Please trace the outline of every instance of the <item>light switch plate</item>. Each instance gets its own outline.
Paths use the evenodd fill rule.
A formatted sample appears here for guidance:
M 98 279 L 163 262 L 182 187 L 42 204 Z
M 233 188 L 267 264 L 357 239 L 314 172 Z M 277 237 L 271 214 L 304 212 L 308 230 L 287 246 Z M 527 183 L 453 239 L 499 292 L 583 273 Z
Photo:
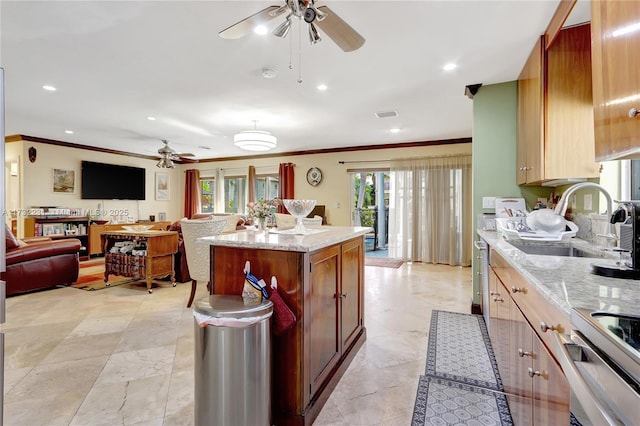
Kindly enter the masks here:
M 482 207 L 485 208 L 495 208 L 496 197 L 482 197 Z

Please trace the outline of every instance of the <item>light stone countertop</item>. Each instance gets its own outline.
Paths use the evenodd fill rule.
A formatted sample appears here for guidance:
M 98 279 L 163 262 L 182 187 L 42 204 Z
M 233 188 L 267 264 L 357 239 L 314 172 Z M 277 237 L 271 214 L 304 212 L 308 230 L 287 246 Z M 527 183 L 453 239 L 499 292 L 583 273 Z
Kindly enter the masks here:
M 198 242 L 217 246 L 262 249 L 285 251 L 306 252 L 312 252 L 374 231 L 369 227 L 354 227 L 322 226 L 315 228 L 308 228 L 309 234 L 305 235 L 298 235 L 283 233 L 276 233 L 279 231 L 259 231 L 251 229 L 213 236 L 198 238 Z
M 585 308 L 592 311 L 597 310 L 621 313 L 640 314 L 640 280 L 620 279 L 600 276 L 590 273 L 590 264 L 607 265 L 615 266 L 619 256 L 612 254 L 606 259 L 536 255 L 527 254 L 505 241 L 501 234 L 491 231 L 478 230 L 477 234 L 493 248 L 518 272 L 532 284 L 552 303 L 569 315 L 570 309 L 576 307 Z M 573 238 L 568 242 L 560 243 L 590 250 L 598 249 L 595 246 L 583 240 Z

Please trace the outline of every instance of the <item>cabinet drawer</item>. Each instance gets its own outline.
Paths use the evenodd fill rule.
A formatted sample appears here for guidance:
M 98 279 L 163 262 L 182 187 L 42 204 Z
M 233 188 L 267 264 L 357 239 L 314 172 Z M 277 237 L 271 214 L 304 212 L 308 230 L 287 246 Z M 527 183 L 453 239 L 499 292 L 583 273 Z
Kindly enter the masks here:
M 569 316 L 565 314 L 544 297 L 539 290 L 520 274 L 510 265 L 499 254 L 492 250 L 491 257 L 491 266 L 509 292 L 509 294 L 512 299 L 520 309 L 536 333 L 551 353 L 555 356 L 552 331 L 555 330 L 561 333 L 567 333 L 570 328 L 570 321 Z M 544 325 L 553 329 L 547 329 Z

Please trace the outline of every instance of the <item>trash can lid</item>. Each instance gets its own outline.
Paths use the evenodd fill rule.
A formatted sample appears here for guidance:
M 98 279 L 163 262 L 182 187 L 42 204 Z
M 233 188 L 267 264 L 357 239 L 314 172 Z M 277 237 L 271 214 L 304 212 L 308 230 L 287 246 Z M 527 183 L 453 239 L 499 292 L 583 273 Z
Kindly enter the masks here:
M 239 295 L 222 295 L 214 294 L 196 301 L 194 305 L 194 310 L 199 313 L 205 315 L 218 318 L 243 318 L 263 316 L 271 314 L 273 310 L 273 303 L 265 298 L 260 304 L 248 305 L 244 305 L 243 298 Z

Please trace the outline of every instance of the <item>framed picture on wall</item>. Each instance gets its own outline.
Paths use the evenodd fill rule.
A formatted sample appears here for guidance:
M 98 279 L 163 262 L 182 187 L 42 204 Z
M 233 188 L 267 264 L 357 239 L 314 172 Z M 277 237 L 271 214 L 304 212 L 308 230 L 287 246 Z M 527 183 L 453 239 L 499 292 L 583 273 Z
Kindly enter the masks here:
M 156 172 L 155 179 L 155 200 L 169 200 L 170 188 L 169 174 L 160 172 Z
M 73 170 L 58 169 L 54 168 L 53 171 L 53 193 L 66 193 L 70 194 L 75 193 L 75 171 Z

